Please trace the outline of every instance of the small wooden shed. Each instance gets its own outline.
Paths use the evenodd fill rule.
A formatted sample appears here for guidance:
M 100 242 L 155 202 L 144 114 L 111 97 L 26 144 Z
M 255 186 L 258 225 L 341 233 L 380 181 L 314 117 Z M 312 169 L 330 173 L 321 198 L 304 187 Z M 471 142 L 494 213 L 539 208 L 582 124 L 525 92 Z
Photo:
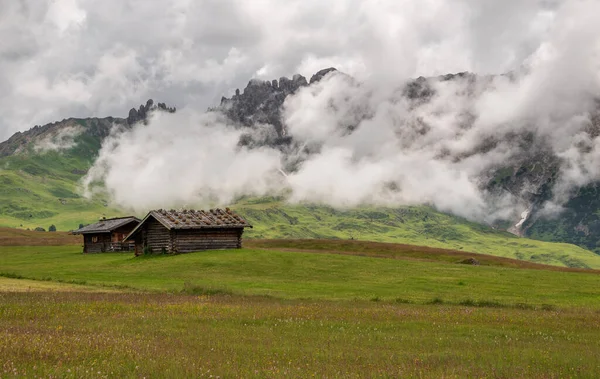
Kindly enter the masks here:
M 224 209 L 212 209 L 208 211 L 200 210 L 158 210 L 150 211 L 142 221 L 125 239 L 135 241 L 135 255 L 142 255 L 145 249 L 150 252 L 183 253 L 211 249 L 226 249 L 241 248 L 244 228 L 252 226 L 243 218 L 228 208 Z
M 141 220 L 132 216 L 107 219 L 102 219 L 98 222 L 79 229 L 72 232 L 74 234 L 81 234 L 84 238 L 84 253 L 96 253 L 114 251 L 129 251 L 133 249 L 133 243 L 127 242 L 126 237 L 139 224 Z

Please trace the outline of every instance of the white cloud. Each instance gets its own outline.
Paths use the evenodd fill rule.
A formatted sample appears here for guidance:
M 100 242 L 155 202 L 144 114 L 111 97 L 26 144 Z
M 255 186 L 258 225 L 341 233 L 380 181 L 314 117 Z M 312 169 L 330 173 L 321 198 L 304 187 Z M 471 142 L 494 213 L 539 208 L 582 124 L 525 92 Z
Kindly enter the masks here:
M 38 152 L 59 151 L 74 147 L 76 144 L 75 138 L 79 136 L 83 132 L 83 128 L 79 124 L 74 126 L 68 126 L 61 128 L 55 132 L 51 131 L 34 145 L 34 150 Z
M 480 1 L 414 0 L 367 2 L 355 0 L 309 1 L 178 0 L 167 3 L 132 0 L 56 0 L 48 2 L 33 0 L 0 0 L 0 139 L 16 131 L 64 118 L 105 115 L 125 116 L 129 108 L 151 97 L 177 106 L 205 109 L 216 104 L 222 95 L 242 86 L 253 76 L 276 78 L 299 72 L 309 77 L 320 66 L 334 66 L 361 79 L 369 78 L 380 85 L 397 82 L 411 76 L 439 74 L 456 71 L 500 72 L 513 68 L 534 51 L 545 38 L 554 16 L 554 8 L 549 8 L 539 1 Z
M 96 191 L 107 191 L 115 203 L 126 208 L 141 210 L 198 204 L 225 204 L 244 194 L 261 196 L 272 193 L 281 188 L 280 154 L 272 150 L 248 150 L 237 146 L 241 132 L 232 128 L 223 117 L 216 113 L 202 114 L 184 110 L 173 114 L 155 114 L 150 123 L 124 132 L 117 132 L 107 139 L 94 166 L 84 180 L 83 184 L 89 197 Z M 99 188 L 96 183 L 103 183 Z

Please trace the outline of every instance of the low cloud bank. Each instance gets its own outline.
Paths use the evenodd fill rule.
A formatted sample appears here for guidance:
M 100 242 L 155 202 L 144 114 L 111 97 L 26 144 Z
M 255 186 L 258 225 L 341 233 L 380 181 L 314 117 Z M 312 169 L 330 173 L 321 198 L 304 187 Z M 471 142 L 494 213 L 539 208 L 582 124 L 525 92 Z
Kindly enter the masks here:
M 86 196 L 90 196 L 99 191 L 107 191 L 114 203 L 122 207 L 138 210 L 161 207 L 188 206 L 199 204 L 228 204 L 241 195 L 263 195 L 281 188 L 280 159 L 280 153 L 271 149 L 246 150 L 237 146 L 241 133 L 230 125 L 224 117 L 217 113 L 199 114 L 186 109 L 173 114 L 155 113 L 147 125 L 139 125 L 131 130 L 115 130 L 103 145 L 99 157 L 83 181 Z

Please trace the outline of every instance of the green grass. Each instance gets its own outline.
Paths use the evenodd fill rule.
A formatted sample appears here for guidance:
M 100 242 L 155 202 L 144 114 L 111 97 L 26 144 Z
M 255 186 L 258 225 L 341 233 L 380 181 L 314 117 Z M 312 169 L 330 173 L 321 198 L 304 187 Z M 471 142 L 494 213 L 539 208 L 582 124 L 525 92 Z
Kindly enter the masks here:
M 33 229 L 38 226 L 47 229 L 51 224 L 55 224 L 58 230 L 65 231 L 76 229 L 80 223 L 86 224 L 96 221 L 104 215 L 109 216 L 120 212 L 107 207 L 106 199 L 98 198 L 91 201 L 81 197 L 80 180 L 92 164 L 97 155 L 100 144 L 100 138 L 91 134 L 82 134 L 76 138 L 77 145 L 70 149 L 35 154 L 32 141 L 23 152 L 0 158 L 0 226 L 25 228 Z M 78 120 L 86 124 L 87 120 Z
M 362 300 L 378 299 L 385 302 L 393 302 L 399 299 L 418 304 L 427 304 L 438 298 L 445 303 L 459 304 L 466 301 L 487 302 L 506 307 L 597 307 L 600 302 L 599 274 L 562 272 L 483 266 L 473 266 L 442 262 L 424 262 L 413 260 L 385 259 L 335 254 L 321 254 L 255 249 L 213 251 L 173 256 L 134 257 L 130 254 L 116 253 L 86 255 L 80 254 L 80 247 L 40 247 L 0 247 L 0 275 L 81 284 L 153 291 L 179 293 L 190 287 L 240 295 L 260 295 L 283 299 Z
M 137 257 L 126 253 L 80 254 L 80 246 L 0 246 L 0 377 L 239 377 L 341 378 L 356 377 L 498 377 L 523 378 L 594 377 L 600 368 L 600 275 L 596 273 L 502 267 L 507 262 L 499 258 L 481 257 L 486 265 L 474 266 L 455 263 L 464 253 L 425 249 L 421 258 L 417 248 L 330 241 L 255 241 L 270 249 L 257 248 Z M 308 248 L 316 252 L 282 251 L 273 246 L 285 246 L 290 249 Z M 388 259 L 353 254 L 377 254 Z
M 292 378 L 436 377 L 457 378 L 474 377 L 531 378 L 595 377 L 600 369 L 600 319 L 596 311 L 535 310 L 486 308 L 440 305 L 391 304 L 372 302 L 275 301 L 271 299 L 224 296 L 196 296 L 136 294 L 48 293 L 0 293 L 0 355 L 2 359 L 0 375 L 10 377 L 105 377 L 138 378 L 142 377 L 195 378 L 199 377 Z
M 61 231 L 77 229 L 80 223 L 86 224 L 97 221 L 104 215 L 109 216 L 119 212 L 106 207 L 104 200 L 95 200 L 91 201 L 83 198 L 78 195 L 79 190 L 76 183 L 46 176 L 32 176 L 24 172 L 18 172 L 6 170 L 0 170 L 0 181 L 9 182 L 10 186 L 0 187 L 0 225 L 9 227 L 33 230 L 37 227 L 42 227 L 47 230 L 52 223 Z
M 517 259 L 538 263 L 567 267 L 600 268 L 600 255 L 574 245 L 559 243 L 551 243 L 518 237 L 453 216 L 437 212 L 431 208 L 423 206 L 391 208 L 364 208 L 341 210 L 325 206 L 307 205 L 289 205 L 278 199 L 253 199 L 240 202 L 233 207 L 248 219 L 255 228 L 246 232 L 245 236 L 252 238 L 296 238 L 300 239 L 313 238 L 352 239 L 366 241 L 388 242 L 453 249 Z
M 587 268 L 565 267 L 535 263 L 523 260 L 468 252 L 461 250 L 457 250 L 402 244 L 352 240 L 292 239 L 251 239 L 245 241 L 244 246 L 252 248 L 272 249 L 284 251 L 317 252 L 363 256 L 393 259 L 410 259 L 424 261 L 430 261 L 501 267 L 538 269 L 573 272 L 590 272 L 594 271 Z M 0 239 L 2 234 L 0 228 Z

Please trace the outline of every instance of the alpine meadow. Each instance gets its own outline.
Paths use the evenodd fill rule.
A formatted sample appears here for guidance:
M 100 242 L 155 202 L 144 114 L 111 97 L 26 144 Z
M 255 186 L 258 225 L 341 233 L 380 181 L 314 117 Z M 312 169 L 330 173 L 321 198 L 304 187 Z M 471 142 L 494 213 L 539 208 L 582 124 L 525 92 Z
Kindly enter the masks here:
M 600 45 L 599 5 L 595 0 L 531 1 L 458 0 L 306 1 L 176 0 L 169 2 L 58 0 L 49 2 L 0 0 L 0 239 L 0 378 L 596 378 L 600 369 Z

